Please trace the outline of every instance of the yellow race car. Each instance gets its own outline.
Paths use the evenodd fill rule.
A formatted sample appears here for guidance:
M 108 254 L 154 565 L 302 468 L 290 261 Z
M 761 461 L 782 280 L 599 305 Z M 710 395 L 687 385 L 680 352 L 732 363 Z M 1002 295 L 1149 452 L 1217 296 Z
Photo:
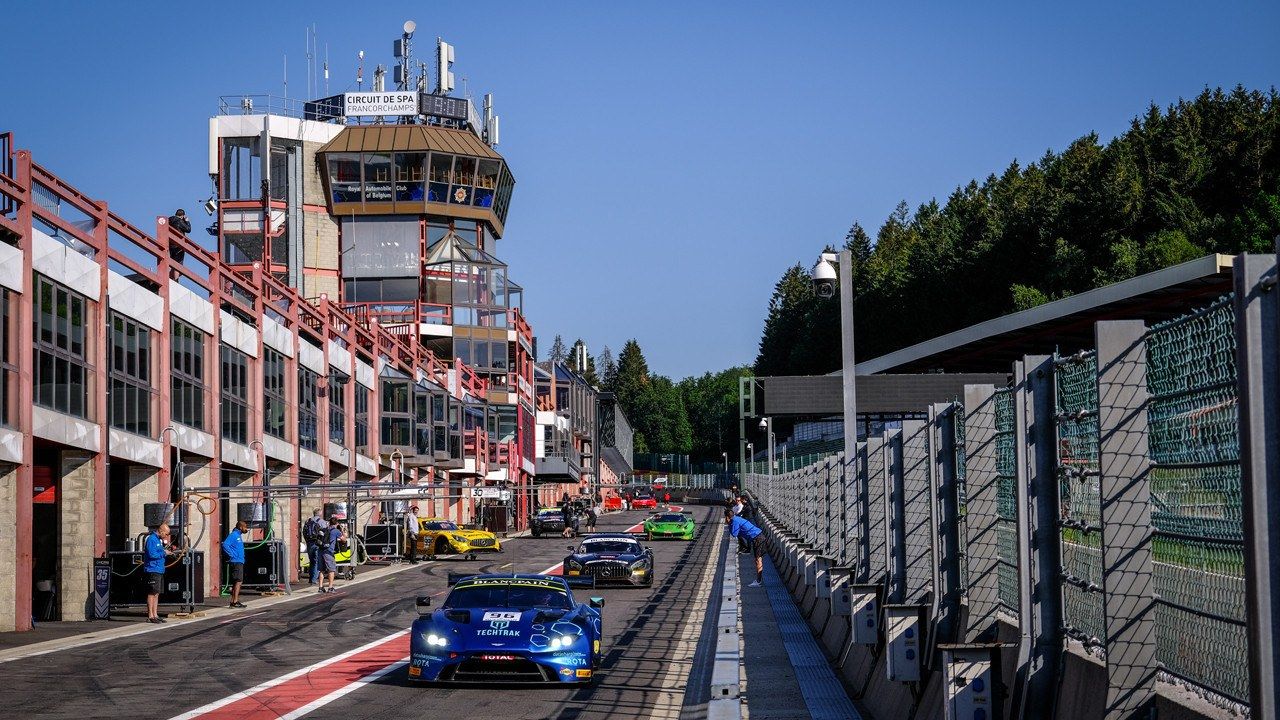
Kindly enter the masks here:
M 491 532 L 480 530 L 460 529 L 454 522 L 440 518 L 426 518 L 419 521 L 420 529 L 417 540 L 417 552 L 434 559 L 435 555 L 450 553 L 464 554 L 470 559 L 475 559 L 478 552 L 501 552 L 500 540 Z

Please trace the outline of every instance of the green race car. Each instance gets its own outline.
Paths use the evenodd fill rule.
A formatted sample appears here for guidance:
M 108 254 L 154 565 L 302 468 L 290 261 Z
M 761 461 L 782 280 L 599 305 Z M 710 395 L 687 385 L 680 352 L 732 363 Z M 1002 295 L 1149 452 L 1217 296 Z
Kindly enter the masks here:
M 695 523 L 691 515 L 672 512 L 655 513 L 645 520 L 643 527 L 644 532 L 649 540 L 664 538 L 677 538 L 685 540 L 693 540 L 695 531 Z

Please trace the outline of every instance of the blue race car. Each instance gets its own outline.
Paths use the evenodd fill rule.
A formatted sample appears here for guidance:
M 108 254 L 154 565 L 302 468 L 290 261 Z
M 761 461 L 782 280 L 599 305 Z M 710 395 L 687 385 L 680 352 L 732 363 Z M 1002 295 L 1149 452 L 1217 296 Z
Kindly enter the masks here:
M 430 597 L 417 598 L 418 616 L 411 628 L 409 680 L 423 682 L 457 682 L 508 683 L 516 682 L 575 683 L 589 682 L 601 659 L 601 614 L 604 598 L 591 598 L 589 603 L 576 603 L 565 578 L 541 575 L 477 575 L 456 577 L 450 574 L 452 588 L 439 609 L 432 611 Z

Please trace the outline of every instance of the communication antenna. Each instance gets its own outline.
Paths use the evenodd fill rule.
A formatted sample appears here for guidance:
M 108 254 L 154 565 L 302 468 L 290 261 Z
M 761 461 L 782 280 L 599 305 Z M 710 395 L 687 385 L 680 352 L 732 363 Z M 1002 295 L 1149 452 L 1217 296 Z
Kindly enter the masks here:
M 454 73 L 450 70 L 454 62 L 454 47 L 445 42 L 437 36 L 437 79 L 436 94 L 447 95 L 453 91 L 455 87 Z
M 373 90 L 375 92 L 383 92 L 385 89 L 385 82 L 386 68 L 380 64 L 375 67 L 374 75 Z
M 493 97 L 492 93 L 486 93 L 483 97 L 484 129 L 483 127 L 485 140 L 490 146 L 494 146 L 498 145 L 499 139 L 499 118 L 493 112 Z
M 363 74 L 363 65 L 364 51 L 360 50 L 358 53 L 358 61 L 357 80 L 358 90 L 362 90 Z
M 411 39 L 416 28 L 416 23 L 412 20 L 407 20 L 403 25 L 403 32 L 402 37 L 393 43 L 393 55 L 401 60 L 394 70 L 394 80 L 398 90 L 408 90 L 411 80 Z
M 324 92 L 326 96 L 329 94 L 329 74 L 328 51 L 328 46 L 326 42 L 325 60 L 324 61 L 323 72 L 325 84 L 325 88 Z

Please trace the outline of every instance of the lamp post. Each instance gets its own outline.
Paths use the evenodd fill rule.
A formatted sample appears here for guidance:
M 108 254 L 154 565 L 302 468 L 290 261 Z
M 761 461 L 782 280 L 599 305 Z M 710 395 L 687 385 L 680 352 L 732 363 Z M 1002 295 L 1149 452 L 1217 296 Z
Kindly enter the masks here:
M 838 285 L 841 320 L 841 331 L 844 446 L 846 462 L 852 462 L 857 450 L 857 418 L 854 340 L 854 304 L 852 270 L 852 250 L 845 249 L 838 253 L 823 252 L 811 272 L 811 278 L 819 297 L 833 297 Z
M 754 446 L 752 442 L 748 442 L 746 445 L 747 455 L 747 462 L 750 463 L 749 468 L 753 469 L 754 463 Z
M 763 417 L 759 424 L 759 429 L 765 433 L 767 453 L 768 471 L 768 475 L 772 476 L 775 472 L 775 437 L 772 428 L 772 421 L 771 417 Z
M 723 461 L 724 472 L 727 477 L 728 474 L 728 455 L 727 451 L 722 451 L 722 455 Z

